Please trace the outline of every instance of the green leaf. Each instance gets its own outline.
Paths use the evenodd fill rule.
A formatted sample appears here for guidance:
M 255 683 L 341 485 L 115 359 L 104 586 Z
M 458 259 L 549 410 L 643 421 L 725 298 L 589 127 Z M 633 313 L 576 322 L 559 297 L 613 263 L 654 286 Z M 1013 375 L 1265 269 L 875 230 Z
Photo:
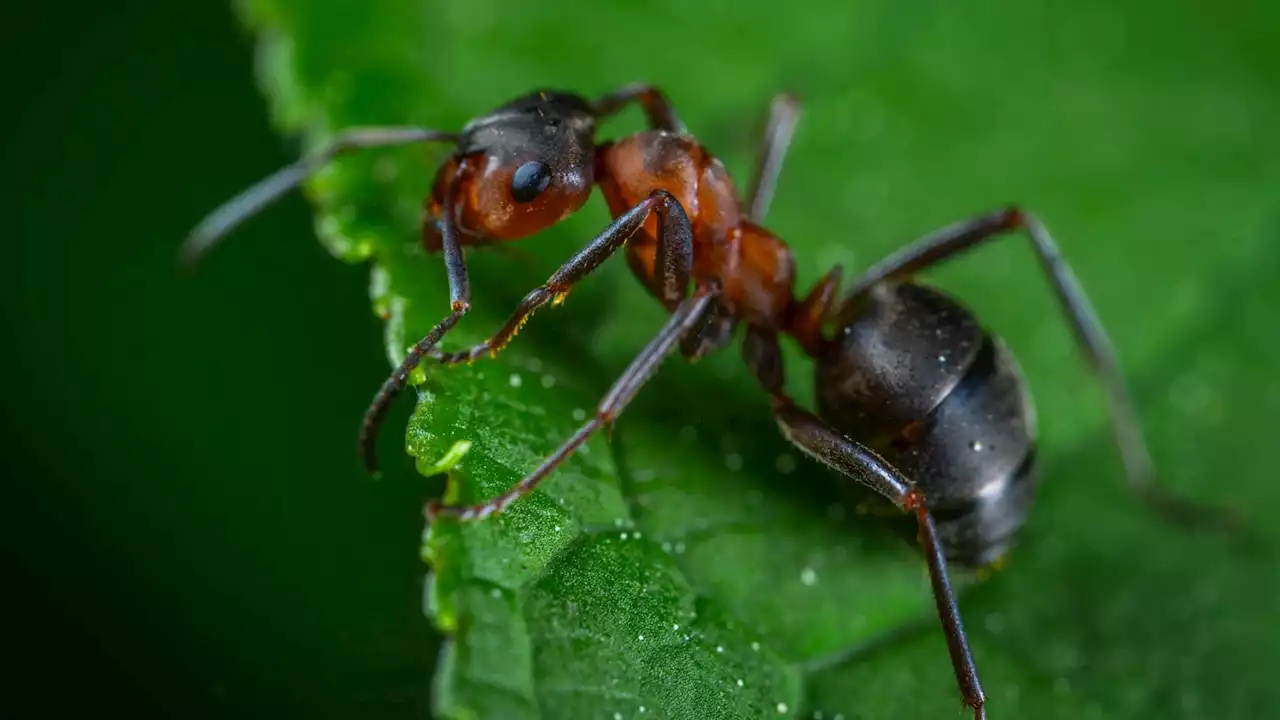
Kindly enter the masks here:
M 769 223 L 793 244 L 805 285 L 837 261 L 853 272 L 929 229 L 1017 200 L 1034 209 L 1055 233 L 1119 348 L 1166 484 L 1182 493 L 1247 509 L 1257 533 L 1236 539 L 1187 534 L 1152 517 L 1125 489 L 1100 400 L 1026 246 L 1012 239 L 929 276 L 966 299 L 1020 356 L 1039 407 L 1044 480 L 1038 505 L 1007 570 L 965 592 L 963 608 L 994 717 L 1261 717 L 1280 703 L 1270 672 L 1280 665 L 1277 490 L 1255 448 L 1262 430 L 1280 424 L 1279 345 L 1268 330 L 1280 296 L 1277 209 L 1277 97 L 1265 71 L 1280 61 L 1259 17 L 1093 0 L 1054 14 L 1043 7 L 855 2 L 802 10 L 759 1 L 709 6 L 468 2 L 444 6 L 401 0 L 257 0 L 240 7 L 259 40 L 263 84 L 279 127 L 313 145 L 349 124 L 425 124 L 448 129 L 536 86 L 560 86 L 593 96 L 637 78 L 661 83 L 698 136 L 744 178 L 768 97 L 782 88 L 801 91 L 807 106 Z M 451 636 L 436 685 L 437 714 L 450 718 L 955 717 L 959 702 L 919 558 L 877 517 L 859 515 L 840 481 L 788 447 L 733 352 L 693 365 L 668 362 L 619 422 L 614 438 L 594 437 L 530 497 L 484 523 L 430 527 L 424 540 L 431 618 Z M 420 397 L 404 445 L 426 476 L 447 469 L 449 502 L 488 498 L 511 486 L 573 431 L 664 318 L 618 260 L 583 283 L 562 307 L 542 311 L 498 359 L 417 373 Z M 408 148 L 343 158 L 309 184 L 323 242 L 344 261 L 374 260 L 371 301 L 386 322 L 389 363 L 444 315 L 448 299 L 441 263 L 417 247 L 419 208 L 443 149 Z M 498 327 L 516 302 L 608 221 L 598 197 L 565 224 L 512 248 L 470 254 L 475 306 L 445 344 L 472 344 Z M 810 366 L 792 349 L 787 354 L 793 394 L 810 401 Z M 612 136 L 639 127 L 630 115 L 604 128 Z

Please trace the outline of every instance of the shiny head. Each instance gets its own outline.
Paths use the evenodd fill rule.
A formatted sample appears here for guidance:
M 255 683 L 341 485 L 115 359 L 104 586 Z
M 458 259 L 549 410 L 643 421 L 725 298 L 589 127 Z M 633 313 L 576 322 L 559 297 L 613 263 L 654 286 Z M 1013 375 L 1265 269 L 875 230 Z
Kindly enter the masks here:
M 438 174 L 427 210 L 428 217 L 424 225 L 424 245 L 432 252 L 440 247 L 439 228 L 447 192 L 457 176 L 456 220 L 460 233 L 474 243 L 505 241 L 526 237 L 552 226 L 584 205 L 594 184 L 595 145 L 594 140 L 596 121 L 592 105 L 577 94 L 546 90 L 528 94 L 468 123 L 462 130 L 456 151 Z

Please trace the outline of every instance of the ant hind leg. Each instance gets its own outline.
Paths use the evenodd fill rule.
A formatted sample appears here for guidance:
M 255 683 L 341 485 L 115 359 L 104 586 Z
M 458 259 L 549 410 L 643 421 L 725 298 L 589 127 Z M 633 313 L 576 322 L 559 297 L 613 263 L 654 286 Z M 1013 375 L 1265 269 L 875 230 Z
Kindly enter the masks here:
M 885 280 L 901 280 L 958 256 L 963 252 L 1015 230 L 1024 231 L 1076 341 L 1105 391 L 1113 435 L 1125 467 L 1129 485 L 1141 498 L 1166 517 L 1185 526 L 1208 526 L 1236 530 L 1242 521 L 1231 509 L 1208 506 L 1178 495 L 1160 484 L 1114 349 L 1087 296 L 1047 230 L 1035 216 L 1016 205 L 945 227 L 921 238 L 871 267 L 855 282 L 836 311 L 837 322 L 846 323 L 857 310 L 858 304 L 875 285 Z
M 742 347 L 744 360 L 760 384 L 770 395 L 776 421 L 784 438 L 807 455 L 834 470 L 864 485 L 889 500 L 901 510 L 915 516 L 919 530 L 921 546 L 925 554 L 938 616 L 941 622 L 956 679 L 965 703 L 973 709 L 975 720 L 983 720 L 986 716 L 984 695 L 952 588 L 943 549 L 923 493 L 895 467 L 868 447 L 851 439 L 814 414 L 796 405 L 785 393 L 783 362 L 776 331 L 751 326 Z
M 872 450 L 852 440 L 812 413 L 797 406 L 785 395 L 774 393 L 773 400 L 775 416 L 783 436 L 804 453 L 842 474 L 868 487 L 891 501 L 900 509 L 915 516 L 919 530 L 920 545 L 925 555 L 937 612 L 942 625 L 954 673 L 965 704 L 972 708 L 976 720 L 986 719 L 985 698 L 947 570 L 947 564 L 932 515 L 928 509 L 925 497 L 910 480 Z

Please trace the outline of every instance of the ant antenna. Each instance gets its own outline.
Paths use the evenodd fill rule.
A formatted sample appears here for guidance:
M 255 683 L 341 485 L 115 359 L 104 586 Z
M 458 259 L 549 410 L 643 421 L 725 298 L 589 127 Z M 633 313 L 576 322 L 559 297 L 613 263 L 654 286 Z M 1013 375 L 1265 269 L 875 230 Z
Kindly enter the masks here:
M 240 193 L 211 212 L 192 230 L 179 249 L 179 260 L 182 265 L 192 269 L 212 247 L 238 225 L 301 184 L 305 179 L 339 155 L 350 151 L 403 145 L 420 142 L 442 141 L 456 143 L 460 135 L 437 130 L 411 127 L 367 127 L 351 129 L 340 134 L 319 149 L 269 176 Z

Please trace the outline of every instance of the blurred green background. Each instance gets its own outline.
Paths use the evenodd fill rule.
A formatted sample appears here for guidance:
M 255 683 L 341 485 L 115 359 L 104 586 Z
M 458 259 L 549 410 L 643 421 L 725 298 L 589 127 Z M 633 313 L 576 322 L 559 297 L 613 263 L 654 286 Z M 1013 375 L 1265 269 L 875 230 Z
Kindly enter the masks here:
M 407 457 L 375 484 L 359 470 L 352 445 L 357 415 L 387 370 L 381 329 L 369 309 L 367 271 L 333 261 L 315 241 L 308 207 L 294 196 L 246 227 L 194 277 L 175 272 L 172 251 L 192 222 L 223 197 L 296 156 L 296 146 L 273 133 L 253 76 L 252 47 L 223 3 L 126 3 L 47 3 L 2 23 L 10 108 L 4 118 L 5 209 L 18 228 L 4 271 L 5 487 L 3 534 L 19 668 L 9 698 L 53 714 L 89 703 L 150 716 L 425 716 L 436 641 L 421 614 L 420 505 L 425 486 L 412 480 Z M 854 270 L 917 231 L 1017 197 L 1045 211 L 1122 351 L 1158 455 L 1185 490 L 1242 504 L 1259 520 L 1278 517 L 1267 457 L 1252 439 L 1280 420 L 1272 310 L 1280 297 L 1280 157 L 1275 9 L 1240 0 L 1201 7 L 1136 1 L 956 7 L 858 2 L 852 28 L 790 6 L 709 4 L 709 20 L 650 14 L 643 4 L 618 3 L 566 28 L 541 4 L 443 4 L 426 42 L 439 43 L 440 95 L 455 102 L 433 118 L 465 119 L 521 85 L 574 82 L 573 72 L 537 78 L 538 67 L 579 67 L 590 86 L 638 79 L 676 83 L 694 129 L 746 156 L 754 122 L 769 93 L 783 85 L 838 94 L 830 114 L 815 96 L 779 193 L 773 225 L 792 235 L 830 234 L 799 262 L 806 282 L 834 261 Z M 1026 304 L 1053 312 L 1046 295 L 978 305 L 1024 357 L 1043 413 L 1067 413 L 1048 462 L 1059 482 L 1039 526 L 1066 533 L 1100 501 L 1121 498 L 1113 477 L 1071 479 L 1072 460 L 1114 469 L 1095 403 L 1076 409 L 1084 376 L 1063 349 L 1061 327 L 1044 332 Z M 1193 539 L 1150 557 L 1143 581 L 1162 594 L 1186 592 L 1215 611 L 1242 597 L 1248 613 L 1197 640 L 1196 649 L 1219 659 L 1249 645 L 1249 624 L 1276 604 L 1274 560 L 1216 564 L 1212 552 L 1182 564 Z M 1260 679 L 1275 671 L 1275 650 L 1236 656 L 1249 667 L 1180 668 L 1176 677 L 1214 676 L 1168 702 L 1186 717 L 1212 717 L 1215 699 L 1254 711 L 1278 700 Z M 1097 551 L 1071 556 L 1078 627 L 1108 628 L 1135 610 L 1106 591 L 1134 574 Z M 958 288 L 981 289 L 988 269 L 1008 277 L 1025 257 L 1016 248 L 948 274 Z M 1161 552 L 1146 527 L 1114 524 L 1097 546 Z M 1003 643 L 1034 649 L 1038 624 L 1030 620 L 1005 634 Z M 992 593 L 1006 605 L 1036 588 L 1015 575 Z M 706 32 L 737 49 L 719 56 L 698 49 Z M 1137 653 L 1100 662 L 1097 673 L 1123 673 Z M 671 31 L 649 60 L 638 60 L 662 27 Z M 409 413 L 403 402 L 386 424 L 395 435 Z M 1165 624 L 1135 633 L 1159 647 Z M 1022 151 L 1039 159 L 1032 167 L 1003 162 Z M 1141 716 L 1142 697 L 1113 716 Z M 585 46 L 608 61 L 571 55 Z

